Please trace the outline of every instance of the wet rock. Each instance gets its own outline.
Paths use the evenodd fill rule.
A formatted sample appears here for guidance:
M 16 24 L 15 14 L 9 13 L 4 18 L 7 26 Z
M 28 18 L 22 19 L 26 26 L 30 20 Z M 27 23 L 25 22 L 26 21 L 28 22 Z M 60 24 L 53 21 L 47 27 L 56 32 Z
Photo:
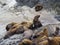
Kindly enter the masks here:
M 32 30 L 28 30 L 24 32 L 23 35 L 24 37 L 22 38 L 26 38 L 30 39 L 33 34 L 33 31 Z

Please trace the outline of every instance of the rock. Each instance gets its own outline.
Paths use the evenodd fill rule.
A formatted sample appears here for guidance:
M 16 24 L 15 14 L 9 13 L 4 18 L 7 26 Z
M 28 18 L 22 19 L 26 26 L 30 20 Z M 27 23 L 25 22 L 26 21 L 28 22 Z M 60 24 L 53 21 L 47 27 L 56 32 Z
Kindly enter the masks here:
M 22 38 L 26 38 L 30 39 L 33 34 L 33 31 L 32 30 L 28 30 L 24 32 L 23 35 L 24 37 Z
M 14 35 L 7 39 L 3 40 L 2 41 L 0 44 L 1 45 L 18 45 L 21 40 L 22 40 L 23 36 L 22 34 L 18 34 Z

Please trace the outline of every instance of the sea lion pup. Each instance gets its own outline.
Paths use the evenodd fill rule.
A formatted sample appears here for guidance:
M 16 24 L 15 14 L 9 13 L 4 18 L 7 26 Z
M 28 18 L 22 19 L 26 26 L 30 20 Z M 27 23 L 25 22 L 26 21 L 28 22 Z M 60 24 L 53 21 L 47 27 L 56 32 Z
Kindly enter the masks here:
M 44 29 L 44 30 L 38 33 L 36 33 L 35 37 L 33 37 L 32 41 L 33 39 L 33 43 L 34 42 L 38 45 L 39 43 L 45 40 L 47 40 L 48 36 L 48 32 L 47 29 Z
M 49 37 L 48 40 L 49 45 L 60 45 L 60 37 Z
M 8 30 L 13 27 L 16 23 L 14 22 L 10 23 L 6 26 L 6 31 L 10 31 Z
M 59 34 L 60 28 L 58 27 L 56 27 L 56 31 L 51 35 L 55 36 L 59 36 Z
M 22 42 L 19 43 L 19 45 L 32 45 L 33 43 L 31 40 L 27 39 L 23 39 Z
M 39 4 L 38 3 L 35 7 L 35 10 L 36 12 L 42 10 L 43 8 L 43 6 Z
M 6 39 L 15 34 L 20 34 L 24 32 L 26 29 L 21 25 L 18 24 L 14 25 L 10 30 L 9 28 L 9 32 L 8 30 L 6 34 L 4 37 L 4 39 Z
M 41 31 L 36 33 L 35 34 L 33 37 L 34 38 L 46 36 L 48 37 L 48 29 L 46 28 Z
M 40 15 L 36 15 L 38 16 L 35 16 L 33 20 L 33 24 L 28 28 L 33 30 L 34 29 L 38 29 L 36 28 L 42 27 L 42 25 L 40 21 L 39 20 Z

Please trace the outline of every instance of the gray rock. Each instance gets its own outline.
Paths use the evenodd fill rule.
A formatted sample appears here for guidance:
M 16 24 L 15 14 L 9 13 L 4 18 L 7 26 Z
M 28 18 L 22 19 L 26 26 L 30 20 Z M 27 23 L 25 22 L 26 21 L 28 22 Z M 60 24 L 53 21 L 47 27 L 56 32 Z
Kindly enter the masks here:
M 24 32 L 23 35 L 24 37 L 22 38 L 31 38 L 32 34 L 33 36 L 33 31 L 32 30 L 28 30 Z

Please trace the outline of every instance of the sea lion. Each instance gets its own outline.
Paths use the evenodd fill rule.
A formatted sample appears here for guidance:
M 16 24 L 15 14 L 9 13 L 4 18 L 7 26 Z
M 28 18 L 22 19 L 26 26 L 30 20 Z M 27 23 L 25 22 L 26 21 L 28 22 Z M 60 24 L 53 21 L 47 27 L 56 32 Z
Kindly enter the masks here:
M 6 31 L 10 31 L 8 30 L 13 27 L 16 23 L 14 22 L 10 23 L 6 26 Z
M 32 29 L 38 29 L 36 28 L 42 27 L 42 25 L 40 21 L 39 20 L 40 15 L 36 15 L 38 16 L 35 16 L 33 20 L 33 24 L 30 24 L 32 25 L 28 28 L 30 29 L 34 30 Z

